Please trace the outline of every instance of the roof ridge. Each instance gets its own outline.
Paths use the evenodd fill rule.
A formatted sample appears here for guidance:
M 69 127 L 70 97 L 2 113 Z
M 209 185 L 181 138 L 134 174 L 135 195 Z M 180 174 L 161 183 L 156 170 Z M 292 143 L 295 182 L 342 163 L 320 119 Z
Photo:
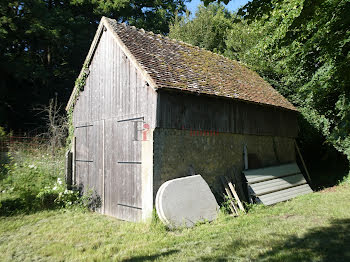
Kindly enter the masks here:
M 134 30 L 138 31 L 142 33 L 150 34 L 157 37 L 164 38 L 169 41 L 182 44 L 195 48 L 200 49 L 204 51 L 209 52 L 212 54 L 214 54 L 223 58 L 224 59 L 231 61 L 238 62 L 236 63 L 242 64 L 240 61 L 231 59 L 227 57 L 222 54 L 216 53 L 214 52 L 199 46 L 193 45 L 191 44 L 175 38 L 172 38 L 166 35 L 160 34 L 159 33 L 157 34 L 152 31 L 148 31 L 143 28 L 138 28 L 135 26 L 129 25 L 124 22 L 118 22 L 116 19 L 105 17 L 109 20 L 111 20 L 115 22 L 131 29 Z M 246 66 L 248 65 L 243 64 Z
M 189 46 L 192 47 L 205 50 L 206 51 L 219 55 L 219 54 L 213 52 L 204 48 L 197 46 L 191 44 L 178 39 L 172 38 L 166 35 L 160 34 L 159 33 L 157 34 L 152 31 L 145 30 L 144 28 L 138 28 L 134 26 L 126 24 L 125 22 L 119 22 L 115 19 L 106 17 L 106 18 L 124 26 L 125 27 L 127 27 L 137 31 L 140 31 L 144 33 L 153 35 L 158 37 L 168 39 L 166 40 L 172 41 L 178 43 L 184 44 Z
M 196 46 L 178 39 L 169 37 L 169 36 L 161 34 L 157 34 L 152 31 L 148 31 L 143 28 L 138 28 L 134 26 L 126 24 L 125 22 L 121 23 L 112 18 L 107 18 L 110 20 L 112 20 L 117 23 L 130 28 L 137 31 L 141 31 L 141 33 L 151 34 L 152 35 L 160 38 L 164 38 L 169 41 L 186 45 L 193 48 L 200 49 L 202 50 L 221 57 L 222 58 L 226 60 L 232 61 L 236 62 L 245 66 L 247 66 L 246 64 L 242 64 L 240 61 L 231 59 L 227 57 L 222 54 L 217 53 L 204 48 L 205 47 Z
M 270 105 L 287 109 L 297 111 L 295 107 L 257 73 L 244 63 L 227 57 L 223 54 L 214 52 L 168 36 L 148 31 L 142 28 L 139 29 L 126 23 L 121 23 L 114 19 L 105 17 L 105 21 L 109 24 L 114 31 L 114 33 L 126 48 L 131 48 L 130 53 L 145 71 L 157 88 L 169 88 L 224 97 L 229 97 L 261 104 Z M 191 88 L 192 83 L 198 83 L 198 88 Z M 139 47 L 146 51 L 139 51 Z

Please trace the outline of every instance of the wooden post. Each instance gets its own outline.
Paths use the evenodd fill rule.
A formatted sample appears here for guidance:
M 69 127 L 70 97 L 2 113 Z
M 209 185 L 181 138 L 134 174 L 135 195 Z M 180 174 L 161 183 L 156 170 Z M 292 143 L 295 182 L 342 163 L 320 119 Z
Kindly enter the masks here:
M 223 185 L 227 195 L 229 199 L 231 204 L 231 210 L 235 212 L 232 213 L 237 215 L 239 214 L 236 205 L 235 207 L 234 199 L 228 187 L 227 188 L 227 184 L 222 176 L 221 178 L 220 176 L 221 181 Z M 234 210 L 232 210 L 233 207 Z
M 248 170 L 248 157 L 247 146 L 245 143 L 243 148 L 244 162 L 244 169 L 247 170 Z M 247 184 L 248 200 L 249 203 L 253 203 L 253 201 L 250 195 L 249 185 Z
M 245 214 L 245 210 L 244 207 L 237 194 L 233 185 L 228 179 L 226 176 L 225 178 L 232 193 L 237 202 L 238 205 L 241 211 L 242 210 Z
M 248 168 L 248 157 L 247 146 L 245 143 L 243 148 L 244 162 L 244 169 L 247 170 Z
M 311 184 L 311 179 L 305 163 L 300 151 L 300 150 L 297 144 L 296 140 L 294 140 L 294 143 L 296 148 L 301 161 L 305 170 L 307 176 Z
M 72 152 L 68 151 L 66 153 L 66 163 L 65 174 L 65 178 L 68 191 L 72 189 L 72 174 L 73 176 L 72 167 Z
M 76 185 L 77 184 L 76 173 L 76 138 L 74 135 L 73 139 L 72 148 L 72 185 Z

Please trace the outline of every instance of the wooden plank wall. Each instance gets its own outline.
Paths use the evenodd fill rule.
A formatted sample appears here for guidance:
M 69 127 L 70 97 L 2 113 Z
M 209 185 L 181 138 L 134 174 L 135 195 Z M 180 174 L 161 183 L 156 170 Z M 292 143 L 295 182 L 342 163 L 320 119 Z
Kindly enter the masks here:
M 226 132 L 242 134 L 279 136 L 286 137 L 296 137 L 298 132 L 297 117 L 297 113 L 276 108 L 249 103 L 220 98 L 197 95 L 193 95 L 185 94 L 174 91 L 165 91 L 159 90 L 159 100 L 157 120 L 157 127 L 166 128 L 202 130 L 212 130 L 218 132 Z
M 146 83 L 144 79 L 118 45 L 110 32 L 105 31 L 102 35 L 90 65 L 90 71 L 85 88 L 81 93 L 74 109 L 73 120 L 75 128 L 77 158 L 76 169 L 77 183 L 83 187 L 93 189 L 101 199 L 104 205 L 100 208 L 101 212 L 126 220 L 133 221 L 139 221 L 142 215 L 141 190 L 141 135 L 143 124 L 147 123 L 153 129 L 155 125 L 157 94 Z

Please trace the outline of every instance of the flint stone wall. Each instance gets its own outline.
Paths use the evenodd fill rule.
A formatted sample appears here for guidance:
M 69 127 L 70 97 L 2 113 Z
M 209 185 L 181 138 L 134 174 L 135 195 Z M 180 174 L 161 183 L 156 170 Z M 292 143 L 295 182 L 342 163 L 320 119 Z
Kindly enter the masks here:
M 245 143 L 247 146 L 249 168 L 258 168 L 286 163 L 295 162 L 294 138 L 266 136 L 235 134 L 231 133 L 203 132 L 191 130 L 184 130 L 156 128 L 153 134 L 154 153 L 153 158 L 154 165 L 153 170 L 154 199 L 160 186 L 165 182 L 171 179 L 192 175 L 199 174 L 204 178 L 216 196 L 220 193 L 219 176 L 235 173 L 241 177 L 241 172 L 244 168 L 243 148 Z

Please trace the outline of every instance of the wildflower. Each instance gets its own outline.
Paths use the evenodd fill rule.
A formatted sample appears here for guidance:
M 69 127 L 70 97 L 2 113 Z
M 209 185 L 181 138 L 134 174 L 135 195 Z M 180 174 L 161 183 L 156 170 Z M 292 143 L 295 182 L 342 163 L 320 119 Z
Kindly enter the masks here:
M 60 186 L 62 184 L 62 180 L 59 178 L 57 178 L 57 182 Z

